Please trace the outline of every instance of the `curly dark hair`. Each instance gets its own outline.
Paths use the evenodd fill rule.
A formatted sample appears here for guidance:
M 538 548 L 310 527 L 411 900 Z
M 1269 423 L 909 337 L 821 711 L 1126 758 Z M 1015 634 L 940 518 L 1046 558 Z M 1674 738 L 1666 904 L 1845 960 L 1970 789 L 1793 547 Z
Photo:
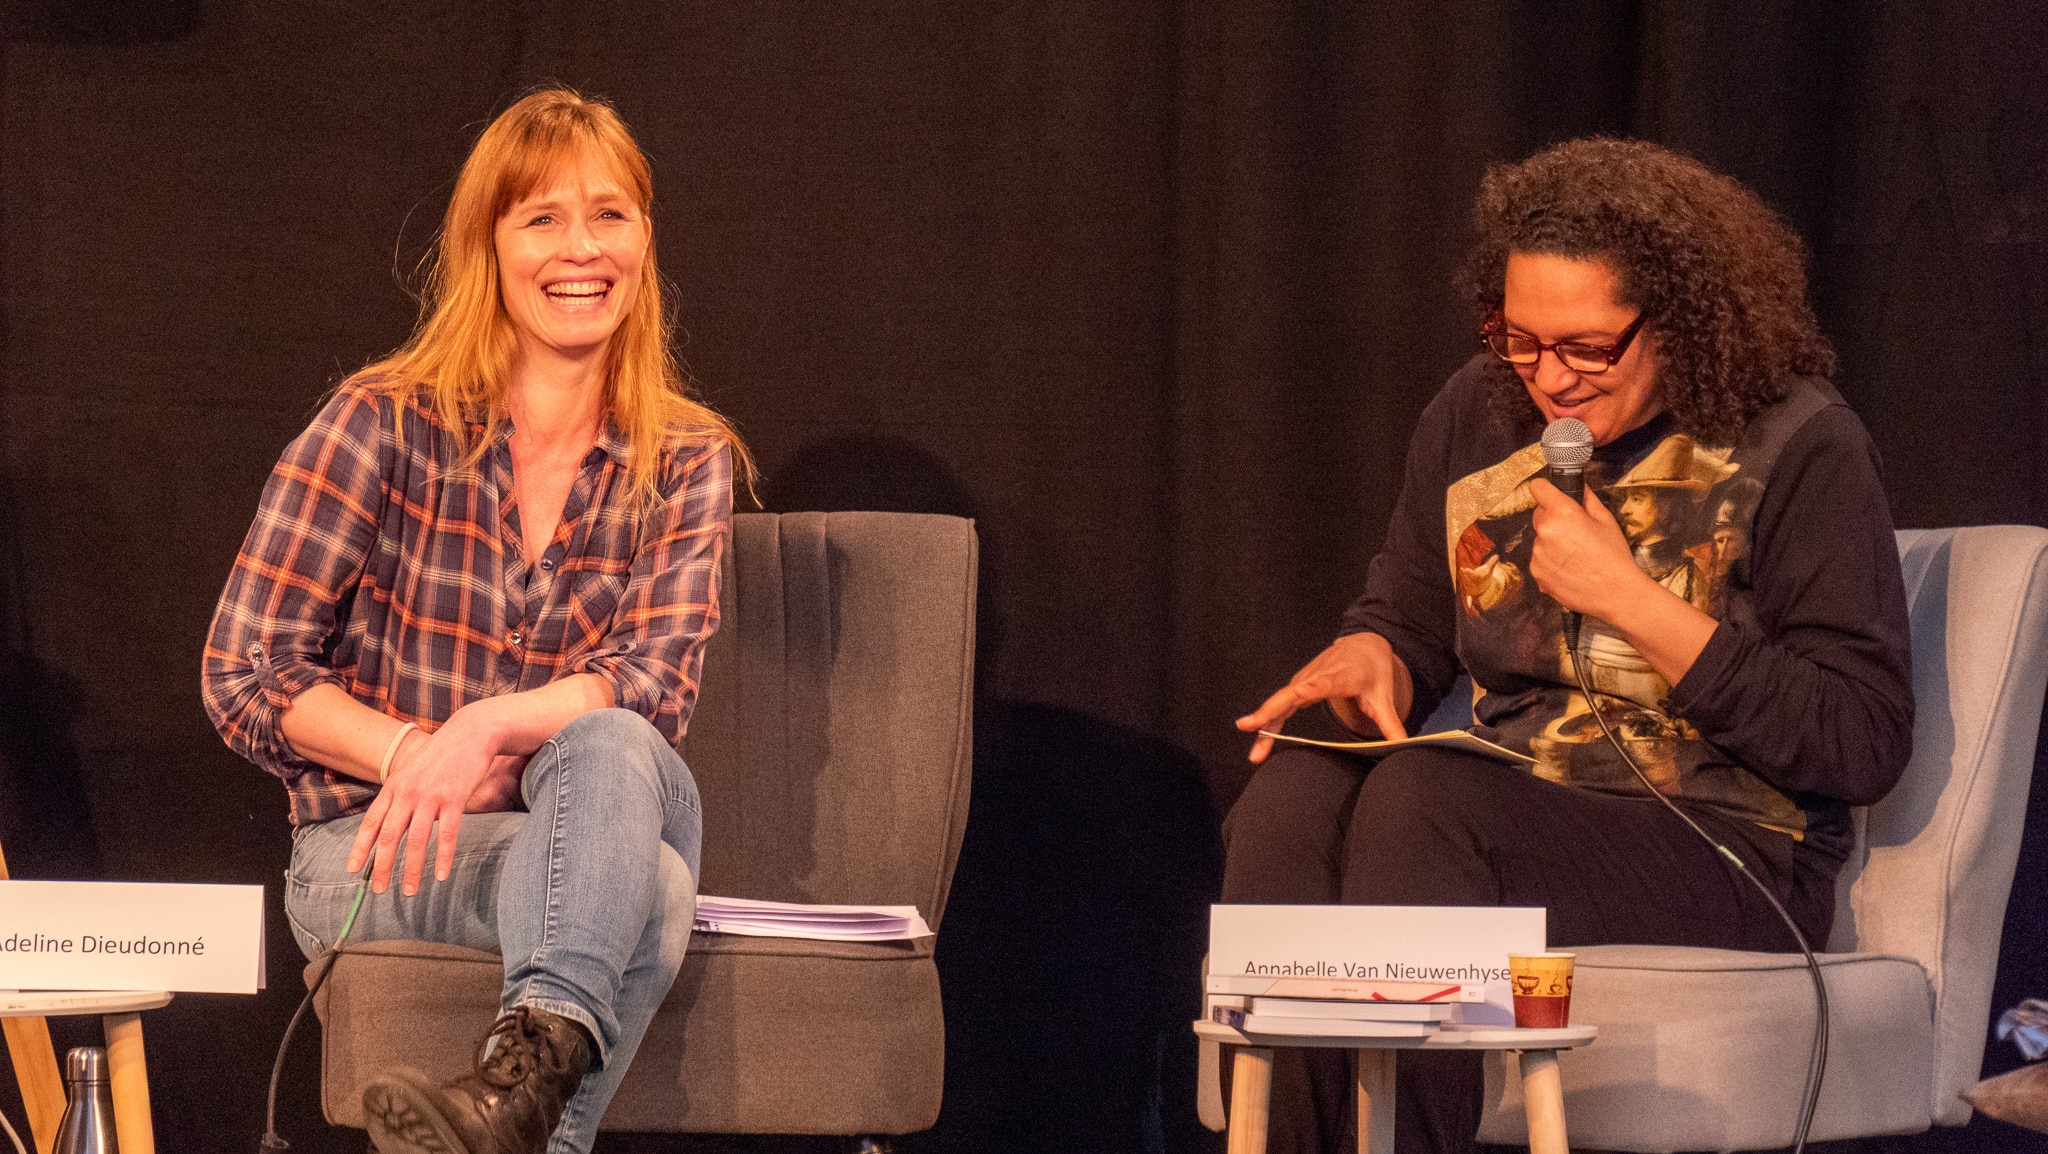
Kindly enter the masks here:
M 1591 137 L 1555 145 L 1520 162 L 1489 167 L 1474 210 L 1477 240 L 1465 270 L 1466 285 L 1485 316 L 1503 305 L 1506 260 L 1511 252 L 1603 260 L 1616 274 L 1621 302 L 1647 312 L 1659 359 L 1659 388 L 1679 430 L 1709 444 L 1732 445 L 1755 414 L 1781 395 L 1787 374 L 1833 377 L 1836 359 L 1806 299 L 1805 247 L 1785 221 L 1749 189 L 1685 156 L 1649 142 Z M 1496 412 L 1519 428 L 1541 421 L 1513 367 L 1494 361 Z

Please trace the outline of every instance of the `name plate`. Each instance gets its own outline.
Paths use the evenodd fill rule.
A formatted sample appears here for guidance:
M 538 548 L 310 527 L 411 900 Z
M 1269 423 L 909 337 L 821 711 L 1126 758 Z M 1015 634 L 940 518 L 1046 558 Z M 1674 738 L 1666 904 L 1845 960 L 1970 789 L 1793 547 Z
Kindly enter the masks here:
M 158 990 L 178 992 L 255 993 L 263 983 L 263 890 L 262 886 L 34 881 L 0 881 L 0 990 Z
M 1207 991 L 1212 994 L 1246 993 L 1309 998 L 1357 998 L 1361 984 L 1376 984 L 1394 991 L 1378 997 L 1458 1002 L 1456 1019 L 1467 1023 L 1513 1025 L 1513 1014 L 1507 955 L 1546 950 L 1546 911 L 1539 907 L 1467 907 L 1219 904 L 1212 906 Z M 1271 979 L 1273 988 L 1250 989 Z M 1435 989 L 1419 992 L 1414 987 L 1426 983 Z

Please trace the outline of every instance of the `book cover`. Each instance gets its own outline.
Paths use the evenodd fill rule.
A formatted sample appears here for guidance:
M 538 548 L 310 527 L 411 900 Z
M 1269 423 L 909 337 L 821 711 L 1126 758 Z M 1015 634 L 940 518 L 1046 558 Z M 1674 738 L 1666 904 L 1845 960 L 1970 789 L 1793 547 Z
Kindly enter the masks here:
M 1447 1002 L 1408 1002 L 1305 999 L 1261 996 L 1250 998 L 1248 1009 L 1251 1014 L 1283 1018 L 1307 1018 L 1376 1021 L 1440 1022 L 1449 1020 L 1455 1012 L 1455 1004 Z
M 1435 1022 L 1401 1022 L 1314 1018 L 1291 1018 L 1251 1013 L 1243 1016 L 1241 1025 L 1234 1027 L 1249 1033 L 1323 1037 L 1392 1038 L 1423 1038 L 1434 1034 L 1439 1028 Z
M 1486 1000 L 1481 985 L 1452 982 L 1376 981 L 1210 973 L 1205 980 L 1205 992 L 1212 994 L 1263 996 L 1285 998 L 1374 1002 L 1478 1002 Z

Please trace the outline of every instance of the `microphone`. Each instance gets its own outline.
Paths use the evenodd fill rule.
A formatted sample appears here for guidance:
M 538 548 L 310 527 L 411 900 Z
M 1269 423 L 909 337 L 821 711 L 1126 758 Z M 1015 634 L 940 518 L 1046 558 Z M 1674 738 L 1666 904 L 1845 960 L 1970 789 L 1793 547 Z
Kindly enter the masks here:
M 1583 473 L 1594 452 L 1594 440 L 1587 425 L 1577 418 L 1565 417 L 1551 422 L 1542 433 L 1541 446 L 1546 465 L 1547 479 L 1565 495 L 1582 505 L 1584 489 Z M 1570 651 L 1577 651 L 1582 620 L 1580 613 L 1566 610 L 1562 613 L 1564 637 Z

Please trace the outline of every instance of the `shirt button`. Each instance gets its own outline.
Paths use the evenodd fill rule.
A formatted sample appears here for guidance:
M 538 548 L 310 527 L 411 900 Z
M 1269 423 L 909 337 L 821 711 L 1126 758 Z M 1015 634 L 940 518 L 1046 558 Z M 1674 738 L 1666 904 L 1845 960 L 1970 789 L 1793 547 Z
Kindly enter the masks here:
M 543 571 L 552 571 L 556 564 L 553 559 L 544 557 L 539 563 L 540 567 Z
M 517 646 L 523 644 L 523 633 L 518 630 L 513 630 L 508 634 L 507 639 L 508 643 L 513 646 Z

